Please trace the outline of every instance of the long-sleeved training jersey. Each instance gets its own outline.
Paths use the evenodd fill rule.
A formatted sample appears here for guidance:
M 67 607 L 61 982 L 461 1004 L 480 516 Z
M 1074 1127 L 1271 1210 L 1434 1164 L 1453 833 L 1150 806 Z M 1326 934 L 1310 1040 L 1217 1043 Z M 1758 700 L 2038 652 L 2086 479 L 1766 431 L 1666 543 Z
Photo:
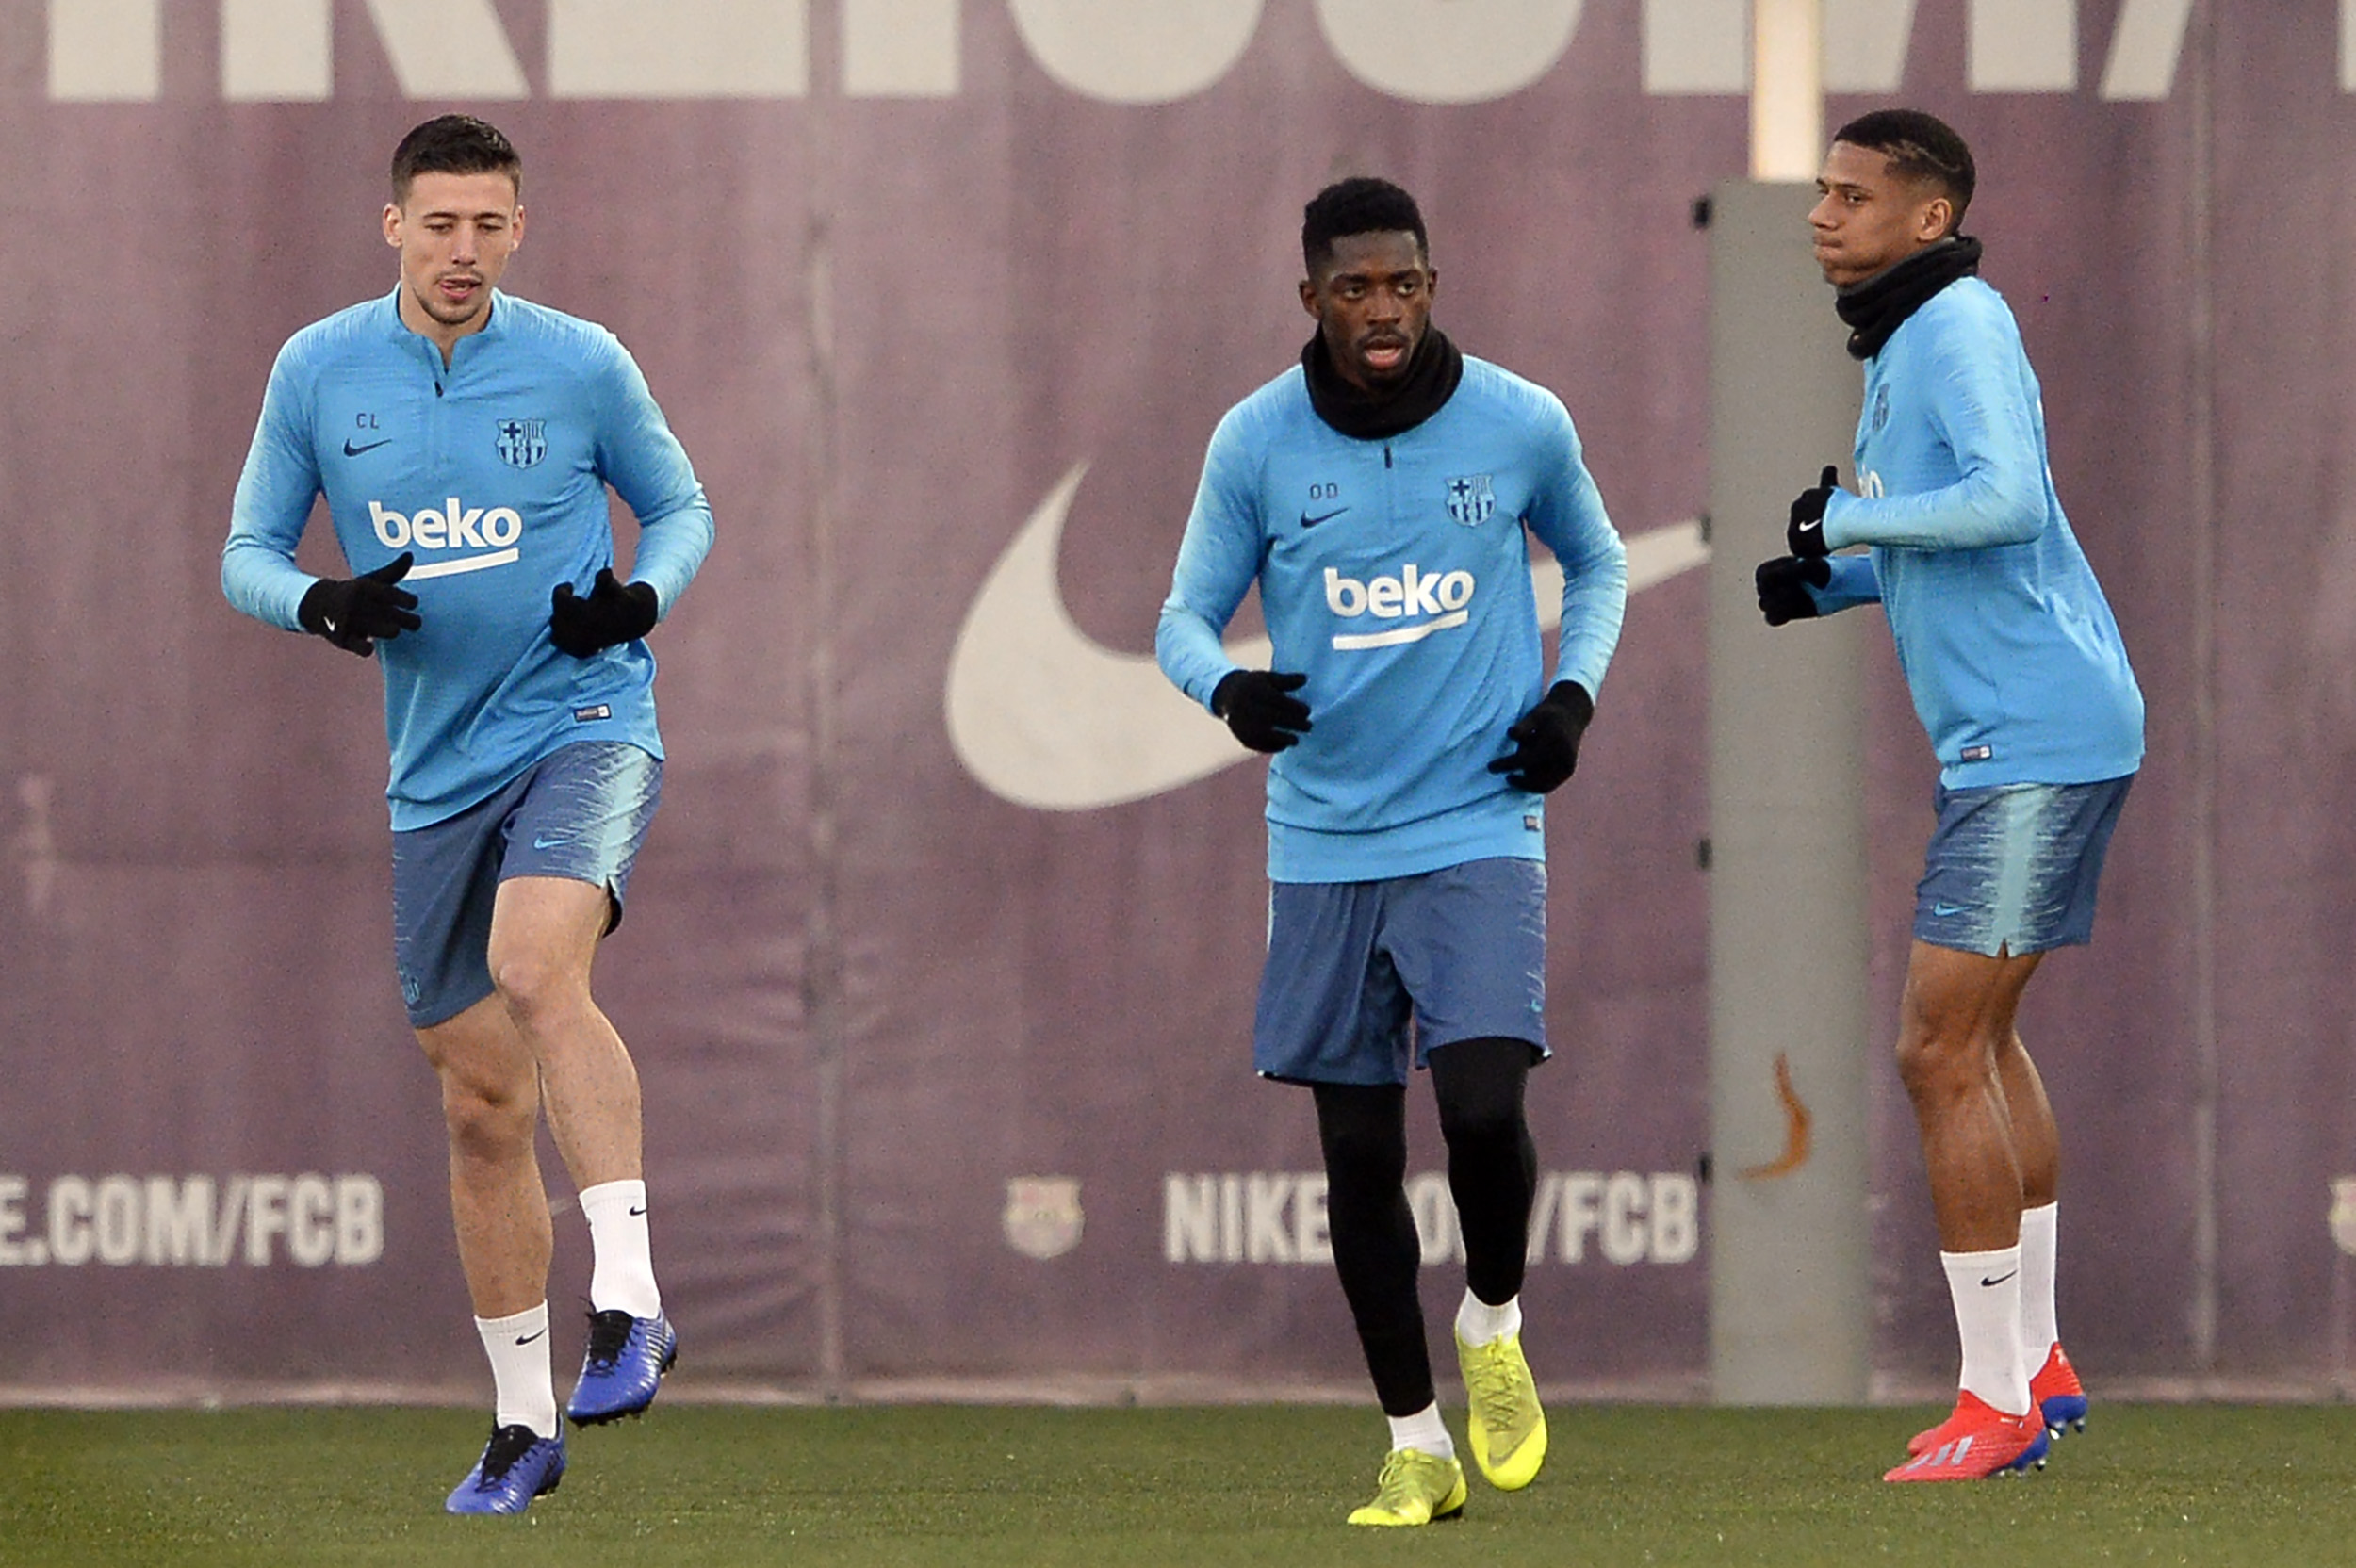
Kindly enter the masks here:
M 1545 388 L 1469 355 L 1458 389 L 1432 416 L 1391 439 L 1351 439 L 1315 414 L 1301 369 L 1290 368 L 1231 410 L 1215 432 L 1157 632 L 1158 661 L 1170 680 L 1206 708 L 1219 680 L 1236 667 L 1219 635 L 1256 580 L 1279 669 L 1304 673 L 1314 728 L 1270 760 L 1268 790 L 1270 877 L 1285 883 L 1390 879 L 1488 857 L 1544 858 L 1543 797 L 1515 790 L 1486 767 L 1511 748 L 1504 733 L 1546 691 L 1525 530 L 1551 548 L 1565 569 L 1558 676 L 1597 694 L 1619 633 L 1626 597 L 1626 560 L 1562 402 Z
M 623 741 L 662 756 L 651 691 L 656 664 L 642 640 L 580 661 L 556 649 L 548 634 L 551 589 L 567 581 L 581 595 L 614 556 L 606 489 L 610 483 L 641 525 L 631 579 L 651 585 L 665 615 L 695 576 L 712 540 L 712 516 L 693 469 L 629 353 L 604 327 L 500 293 L 483 330 L 459 339 L 447 368 L 435 344 L 401 322 L 395 293 L 345 310 L 297 333 L 279 352 L 239 485 L 222 559 L 222 588 L 234 607 L 270 625 L 298 630 L 297 607 L 315 580 L 293 558 L 315 498 L 324 493 L 345 561 L 359 574 L 412 551 L 416 562 L 401 584 L 418 596 L 422 628 L 376 645 L 384 678 L 392 827 L 419 828 L 466 809 L 557 747 L 575 741 Z
M 1831 584 L 1812 593 L 1824 612 L 1878 600 L 1883 603 L 1912 697 L 1950 789 L 2031 782 L 2086 783 L 2133 774 L 2142 760 L 2144 705 L 2113 615 L 2065 516 L 2050 474 L 2041 395 L 2011 313 L 1998 293 L 1974 276 L 1945 287 L 1906 320 L 1865 366 L 1865 390 L 1854 453 L 1861 494 L 1835 491 L 1823 521 L 1827 546 L 1871 545 L 1870 555 L 1834 557 Z

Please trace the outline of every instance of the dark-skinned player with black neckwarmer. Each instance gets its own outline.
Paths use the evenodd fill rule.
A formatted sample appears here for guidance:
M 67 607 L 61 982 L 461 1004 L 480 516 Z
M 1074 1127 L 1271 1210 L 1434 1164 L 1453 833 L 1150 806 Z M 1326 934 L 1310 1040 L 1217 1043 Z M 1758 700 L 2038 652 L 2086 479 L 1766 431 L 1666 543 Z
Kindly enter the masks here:
M 1546 796 L 1571 777 L 1625 612 L 1626 560 L 1561 400 L 1542 387 L 1458 350 L 1429 319 L 1436 281 L 1422 217 L 1409 193 L 1383 180 L 1354 179 L 1323 190 L 1304 212 L 1302 306 L 1318 323 L 1301 362 L 1231 410 L 1214 433 L 1156 638 L 1161 668 L 1253 750 L 1268 754 L 1269 939 L 1254 1028 L 1255 1070 L 1312 1089 L 1326 1175 L 1332 1251 L 1391 1436 L 1374 1499 L 1349 1516 L 1354 1526 L 1417 1526 L 1462 1510 L 1468 1488 L 1436 1402 L 1417 1282 L 1420 1245 L 1404 1190 L 1406 1084 L 1415 1067 L 1430 1070 L 1465 1251 L 1467 1289 L 1454 1319 L 1475 1462 L 1499 1490 L 1528 1485 L 1546 1453 L 1546 1421 L 1523 1348 L 1520 1297 L 1537 1160 L 1523 1107 L 1528 1072 L 1545 1058 Z M 1534 534 L 1564 567 L 1561 653 L 1546 679 L 1526 540 Z M 1255 582 L 1274 645 L 1273 669 L 1239 669 L 1219 635 Z

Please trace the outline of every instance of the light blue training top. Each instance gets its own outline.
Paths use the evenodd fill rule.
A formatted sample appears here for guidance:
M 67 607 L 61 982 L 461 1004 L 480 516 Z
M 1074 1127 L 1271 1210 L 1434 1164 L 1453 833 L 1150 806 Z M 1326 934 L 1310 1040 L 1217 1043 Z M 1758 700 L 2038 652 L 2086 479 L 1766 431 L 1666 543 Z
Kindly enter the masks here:
M 2041 395 L 2012 315 L 1998 292 L 1974 276 L 1943 288 L 1904 322 L 1864 368 L 1865 388 L 1854 455 L 1861 494 L 1835 491 L 1824 519 L 1827 547 L 1870 545 L 1869 555 L 1834 557 L 1829 586 L 1811 592 L 1822 612 L 1881 601 L 1913 699 L 1950 789 L 2025 783 L 2083 784 L 2134 774 L 2143 756 L 2144 704 L 2113 614 L 2065 516 L 2051 477 Z
M 1304 673 L 1314 728 L 1270 760 L 1268 788 L 1270 878 L 1281 883 L 1384 880 L 1490 857 L 1544 859 L 1543 797 L 1513 789 L 1486 767 L 1512 748 L 1504 733 L 1546 690 L 1525 531 L 1547 545 L 1565 569 L 1558 676 L 1597 695 L 1623 622 L 1627 562 L 1562 403 L 1546 389 L 1469 355 L 1458 389 L 1431 418 L 1390 439 L 1352 439 L 1329 427 L 1314 411 L 1301 368 L 1290 368 L 1229 411 L 1215 431 L 1157 631 L 1158 662 L 1173 683 L 1206 708 L 1219 680 L 1236 668 L 1219 636 L 1256 580 L 1279 670 Z
M 577 741 L 621 741 L 663 756 L 651 692 L 656 662 L 641 639 L 580 661 L 556 649 L 548 634 L 551 589 L 567 581 L 581 595 L 614 558 L 607 485 L 630 506 L 641 526 L 631 580 L 650 584 L 665 616 L 695 576 L 712 541 L 713 522 L 702 488 L 630 353 L 601 326 L 498 292 L 484 328 L 458 340 L 447 368 L 436 345 L 400 321 L 396 293 L 352 307 L 298 332 L 278 354 L 237 495 L 222 560 L 222 589 L 236 609 L 275 627 L 298 630 L 297 608 L 315 579 L 293 561 L 315 498 L 324 493 L 343 557 L 356 575 L 415 553 L 402 585 L 418 597 L 422 627 L 376 645 L 384 678 L 393 829 L 427 826 L 478 803 L 559 746 Z

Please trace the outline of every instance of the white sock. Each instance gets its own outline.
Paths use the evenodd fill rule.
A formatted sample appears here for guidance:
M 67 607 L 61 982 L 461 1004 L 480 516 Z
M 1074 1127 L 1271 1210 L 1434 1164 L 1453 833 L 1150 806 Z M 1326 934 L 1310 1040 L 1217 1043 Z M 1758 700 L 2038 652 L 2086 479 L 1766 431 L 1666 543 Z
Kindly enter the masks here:
M 1454 1458 L 1453 1443 L 1443 1421 L 1436 1401 L 1413 1414 L 1403 1417 L 1387 1417 L 1393 1451 L 1409 1448 L 1442 1459 Z
M 2042 1368 L 2052 1348 L 2058 1342 L 2055 1310 L 2055 1283 L 2057 1243 L 2057 1203 L 2022 1211 L 2021 1230 L 2022 1347 L 2025 1362 L 2031 1378 Z
M 1455 1329 L 1458 1338 L 1466 1345 L 1481 1346 L 1518 1332 L 1522 1325 L 1522 1315 L 1517 1296 L 1499 1305 L 1484 1304 L 1467 1289 L 1456 1316 Z
M 591 1230 L 594 1261 L 590 1295 L 592 1311 L 621 1310 L 635 1317 L 651 1318 L 661 1314 L 661 1300 L 651 1264 L 646 1185 L 642 1179 L 602 1183 L 580 1191 L 579 1201 Z
M 557 1410 L 552 1382 L 547 1305 L 545 1301 L 524 1312 L 501 1318 L 474 1320 L 493 1370 L 496 1389 L 495 1422 L 500 1426 L 522 1424 L 543 1438 L 557 1436 Z
M 1957 1319 L 1962 1355 L 1960 1385 L 2003 1413 L 2021 1414 L 2029 1409 L 2028 1374 L 2021 1362 L 2021 1248 L 2017 1244 L 2008 1248 L 1979 1252 L 1940 1252 Z

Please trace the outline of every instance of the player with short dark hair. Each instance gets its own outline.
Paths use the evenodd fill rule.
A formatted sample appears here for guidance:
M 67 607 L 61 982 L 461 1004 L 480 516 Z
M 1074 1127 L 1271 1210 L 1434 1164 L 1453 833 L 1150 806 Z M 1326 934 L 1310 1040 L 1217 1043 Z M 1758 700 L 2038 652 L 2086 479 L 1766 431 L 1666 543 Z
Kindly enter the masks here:
M 1903 108 L 1871 111 L 1843 124 L 1836 141 L 1881 155 L 1890 178 L 1917 188 L 1931 188 L 1947 199 L 1946 235 L 1957 237 L 1976 188 L 1976 166 L 1969 146 L 1954 129 L 1925 111 Z
M 1918 1119 L 1962 1352 L 1958 1399 L 1949 1419 L 1916 1437 L 1890 1481 L 1972 1479 L 2042 1463 L 2051 1438 L 2084 1421 L 2087 1403 L 2054 1325 L 2059 1138 L 2042 1084 L 2014 1025 L 2020 998 L 2048 950 L 2089 941 L 2103 855 L 2143 751 L 2143 703 L 2113 615 L 2062 510 L 2050 471 L 2041 395 L 2009 308 L 1977 275 L 1983 247 L 1956 227 L 1976 182 L 1970 151 L 1953 129 L 1921 111 L 1890 109 L 1844 124 L 1827 153 L 1811 218 L 1816 256 L 1865 374 L 1854 457 L 1860 493 L 1841 490 L 1832 466 L 1790 509 L 1787 554 L 1757 568 L 1759 605 L 1770 626 L 1881 602 L 1918 711 L 1941 766 L 1933 834 L 1918 895 L 1897 1049 L 1901 1075 Z
M 452 113 L 434 118 L 413 128 L 395 148 L 390 169 L 392 202 L 397 206 L 406 204 L 416 177 L 429 173 L 504 175 L 521 202 L 522 167 L 519 154 L 502 132 L 476 117 Z
M 1463 1509 L 1465 1478 L 1437 1408 L 1416 1282 L 1421 1248 L 1404 1190 L 1406 1082 L 1414 1066 L 1431 1070 L 1464 1248 L 1468 1288 L 1455 1318 L 1475 1462 L 1499 1489 L 1527 1486 L 1546 1453 L 1546 1420 L 1520 1341 L 1522 1280 L 1537 1160 L 1523 1110 L 1527 1073 L 1546 1056 L 1544 795 L 1570 777 L 1623 619 L 1627 564 L 1562 401 L 1543 388 L 1458 350 L 1429 319 L 1436 280 L 1417 204 L 1395 184 L 1359 178 L 1326 188 L 1305 209 L 1301 302 L 1318 325 L 1301 362 L 1228 412 L 1213 436 L 1156 637 L 1160 667 L 1252 749 L 1271 755 L 1268 789 L 1270 928 L 1254 1032 L 1254 1067 L 1265 1077 L 1311 1086 L 1326 1173 L 1332 1250 L 1393 1441 L 1373 1501 L 1350 1515 L 1352 1525 L 1416 1526 Z M 1556 678 L 1546 681 L 1526 536 L 1551 548 L 1565 571 Z M 1276 653 L 1271 670 L 1238 669 L 1219 635 L 1255 581 Z
M 656 808 L 663 767 L 646 636 L 676 603 L 709 551 L 713 523 L 702 488 L 630 355 L 603 327 L 501 293 L 497 286 L 526 229 L 517 155 L 503 134 L 471 116 L 448 115 L 419 125 L 399 145 L 382 229 L 401 261 L 394 291 L 303 329 L 279 352 L 237 493 L 222 561 L 223 592 L 245 613 L 381 662 L 386 692 L 396 960 L 410 1021 L 441 1084 L 459 1254 L 497 1388 L 493 1432 L 480 1460 L 446 1503 L 453 1513 L 516 1513 L 559 1482 L 566 1459 L 548 1361 L 547 1287 L 552 1229 L 533 1141 L 542 1110 L 576 1185 L 594 1246 L 589 1350 L 565 1413 L 584 1426 L 644 1411 L 677 1352 L 651 1266 L 637 1074 L 624 1043 L 590 994 L 597 944 L 620 922 L 629 874 Z M 315 579 L 293 561 L 315 498 L 324 494 L 351 579 Z M 640 527 L 631 581 L 615 578 L 607 487 L 630 506 Z
M 1349 236 L 1388 232 L 1413 234 L 1418 249 L 1428 253 L 1429 239 L 1418 205 L 1408 192 L 1386 179 L 1361 176 L 1340 180 L 1322 190 L 1304 206 L 1301 238 L 1304 267 L 1313 278 L 1332 261 L 1335 240 Z

